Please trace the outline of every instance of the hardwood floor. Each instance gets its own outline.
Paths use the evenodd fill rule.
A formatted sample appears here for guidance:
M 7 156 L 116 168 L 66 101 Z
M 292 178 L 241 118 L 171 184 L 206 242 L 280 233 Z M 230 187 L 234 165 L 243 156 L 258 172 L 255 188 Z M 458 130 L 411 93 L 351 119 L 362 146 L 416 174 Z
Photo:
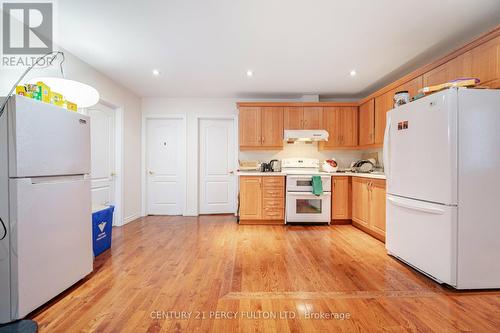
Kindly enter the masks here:
M 302 227 L 238 225 L 231 216 L 203 216 L 198 218 L 174 217 L 147 217 L 113 230 L 113 247 L 96 259 L 94 273 L 79 284 L 30 316 L 39 323 L 41 332 L 310 332 L 457 332 L 500 332 L 500 291 L 458 292 L 444 288 L 388 256 L 381 242 L 349 225 Z M 237 311 L 233 319 L 220 319 L 215 316 L 228 316 Z M 328 319 L 315 318 L 320 315 L 336 317 Z

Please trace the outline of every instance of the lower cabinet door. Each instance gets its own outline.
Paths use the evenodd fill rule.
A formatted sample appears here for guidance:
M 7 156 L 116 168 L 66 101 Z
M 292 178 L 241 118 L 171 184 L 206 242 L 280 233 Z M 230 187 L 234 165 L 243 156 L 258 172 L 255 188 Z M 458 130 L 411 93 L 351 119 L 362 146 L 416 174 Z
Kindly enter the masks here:
M 262 218 L 262 177 L 257 177 L 245 176 L 240 178 L 240 219 L 245 220 L 257 220 Z
M 386 226 L 386 196 L 385 181 L 372 181 L 370 188 L 370 221 L 370 229 L 382 236 L 385 236 Z
M 332 220 L 342 220 L 351 218 L 350 209 L 350 186 L 349 177 L 332 177 L 332 182 L 333 186 L 332 193 Z
M 353 221 L 358 223 L 366 227 L 369 227 L 369 198 L 368 181 L 364 179 L 354 177 L 352 180 L 352 217 Z

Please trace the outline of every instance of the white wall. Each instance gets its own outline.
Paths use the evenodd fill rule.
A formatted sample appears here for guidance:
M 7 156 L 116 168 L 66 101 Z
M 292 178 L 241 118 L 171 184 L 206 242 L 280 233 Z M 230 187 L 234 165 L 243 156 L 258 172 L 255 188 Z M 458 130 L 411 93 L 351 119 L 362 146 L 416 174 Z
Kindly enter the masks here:
M 198 147 L 198 126 L 197 121 L 199 116 L 203 115 L 207 116 L 234 115 L 238 114 L 236 103 L 243 99 L 221 98 L 210 99 L 202 98 L 143 98 L 141 108 L 143 116 L 174 115 L 183 115 L 186 117 L 187 137 L 187 169 L 186 178 L 187 182 L 186 187 L 187 191 L 186 198 L 186 215 L 198 215 L 198 167 L 197 163 Z M 249 159 L 263 161 L 268 161 L 275 158 L 280 159 L 288 157 L 306 157 L 317 158 L 321 160 L 328 159 L 334 157 L 339 163 L 341 167 L 348 167 L 351 161 L 361 158 L 363 151 L 318 151 L 317 144 L 307 145 L 300 143 L 293 145 L 286 145 L 282 151 L 251 152 L 240 152 L 239 159 Z M 260 102 L 266 99 L 259 99 Z
M 123 164 L 124 168 L 123 173 L 123 184 L 124 196 L 123 200 L 124 218 L 128 222 L 140 216 L 141 204 L 141 181 L 140 177 L 141 167 L 141 120 L 140 99 L 129 90 L 123 87 L 118 83 L 113 81 L 67 51 L 64 51 L 66 58 L 64 65 L 65 78 L 71 79 L 83 82 L 93 86 L 99 91 L 102 100 L 113 105 L 123 109 L 124 141 Z M 0 68 L 0 96 L 6 95 L 11 87 L 22 73 L 25 69 L 17 68 Z M 52 68 L 44 69 L 36 69 L 32 71 L 26 79 L 26 81 L 35 77 L 52 75 L 55 76 L 60 76 L 59 67 L 54 65 Z

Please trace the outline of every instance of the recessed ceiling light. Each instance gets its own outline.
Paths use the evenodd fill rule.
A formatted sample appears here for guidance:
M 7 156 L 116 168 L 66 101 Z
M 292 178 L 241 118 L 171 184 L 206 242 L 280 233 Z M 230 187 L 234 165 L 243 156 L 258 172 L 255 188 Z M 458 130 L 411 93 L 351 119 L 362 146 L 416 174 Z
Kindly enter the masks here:
M 247 70 L 246 74 L 248 77 L 252 77 L 253 75 L 253 71 L 249 70 Z
M 357 73 L 356 70 L 351 70 L 349 74 L 351 75 L 349 76 L 356 76 Z
M 152 74 L 155 76 L 159 76 L 161 73 L 159 70 L 155 69 L 152 71 Z

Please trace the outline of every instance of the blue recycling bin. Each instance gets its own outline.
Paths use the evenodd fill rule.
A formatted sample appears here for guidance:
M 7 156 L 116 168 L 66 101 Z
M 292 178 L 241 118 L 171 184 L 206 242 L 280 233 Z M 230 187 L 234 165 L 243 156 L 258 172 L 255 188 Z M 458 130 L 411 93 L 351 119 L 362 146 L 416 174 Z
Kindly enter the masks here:
M 93 252 L 95 257 L 111 247 L 112 227 L 113 214 L 114 210 L 114 206 L 110 206 L 106 208 L 96 211 L 92 213 L 93 245 Z

